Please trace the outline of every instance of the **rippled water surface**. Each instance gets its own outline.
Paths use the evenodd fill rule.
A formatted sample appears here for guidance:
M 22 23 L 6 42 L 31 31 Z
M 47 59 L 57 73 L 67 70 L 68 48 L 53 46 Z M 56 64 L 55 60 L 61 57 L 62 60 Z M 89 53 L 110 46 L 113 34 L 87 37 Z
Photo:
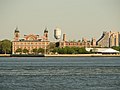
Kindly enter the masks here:
M 0 90 L 120 90 L 120 57 L 69 57 L 43 57 L 0 57 Z

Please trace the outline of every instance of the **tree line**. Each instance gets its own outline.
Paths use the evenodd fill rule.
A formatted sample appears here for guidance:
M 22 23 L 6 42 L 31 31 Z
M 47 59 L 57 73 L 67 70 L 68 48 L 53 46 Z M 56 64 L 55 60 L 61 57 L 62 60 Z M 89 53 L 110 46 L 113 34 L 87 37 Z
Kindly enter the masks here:
M 15 51 L 15 53 L 24 54 L 22 53 L 26 54 L 30 54 L 30 52 L 33 54 L 40 54 L 38 53 L 43 54 L 44 53 L 44 49 L 42 48 L 38 48 L 40 49 L 35 48 L 30 51 L 28 49 L 24 48 L 25 49 L 19 48 Z
M 61 48 L 57 47 L 52 50 L 53 53 L 64 54 L 89 54 L 91 52 L 85 51 L 87 50 L 83 47 L 79 48 L 81 47 L 67 47 Z

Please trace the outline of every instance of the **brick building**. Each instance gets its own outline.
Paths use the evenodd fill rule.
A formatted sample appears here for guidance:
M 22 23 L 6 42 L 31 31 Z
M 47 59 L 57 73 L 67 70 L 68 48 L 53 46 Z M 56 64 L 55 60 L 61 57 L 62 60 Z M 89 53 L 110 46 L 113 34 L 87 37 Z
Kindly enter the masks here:
M 63 34 L 63 40 L 59 42 L 59 47 L 62 47 L 60 48 L 68 46 L 69 47 L 96 47 L 96 39 L 94 38 L 93 37 L 91 41 L 89 41 L 85 38 L 81 39 L 83 40 L 81 42 L 80 40 L 76 42 L 77 41 L 67 41 L 66 38 L 66 34 Z
M 18 28 L 16 28 L 14 34 L 14 40 L 12 42 L 12 54 L 16 54 L 16 50 L 19 48 L 21 48 L 23 51 L 23 49 L 27 49 L 31 55 L 33 49 L 37 49 L 41 48 L 45 49 L 48 44 L 49 46 L 50 41 L 48 41 L 48 32 L 47 27 L 44 31 L 44 35 L 40 37 L 39 35 L 30 34 L 28 35 L 24 35 L 23 39 L 20 39 L 20 30 L 19 32 Z

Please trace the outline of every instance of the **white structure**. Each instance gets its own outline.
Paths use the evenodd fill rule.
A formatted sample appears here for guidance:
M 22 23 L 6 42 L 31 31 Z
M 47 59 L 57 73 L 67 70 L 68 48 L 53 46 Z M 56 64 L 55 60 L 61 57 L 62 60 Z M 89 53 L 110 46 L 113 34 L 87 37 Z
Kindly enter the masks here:
M 103 51 L 101 52 L 104 53 L 119 53 L 119 51 L 109 48 Z
M 54 36 L 56 39 L 60 39 L 61 37 L 61 29 L 57 28 L 55 29 L 54 30 Z
M 86 48 L 86 51 L 91 51 L 96 53 L 109 54 L 113 54 L 120 53 L 120 52 L 111 48 Z

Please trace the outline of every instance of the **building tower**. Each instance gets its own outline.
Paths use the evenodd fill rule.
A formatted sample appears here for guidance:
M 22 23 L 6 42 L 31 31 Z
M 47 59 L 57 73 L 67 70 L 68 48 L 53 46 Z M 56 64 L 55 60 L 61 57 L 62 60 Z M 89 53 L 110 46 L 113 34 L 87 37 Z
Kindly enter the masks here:
M 96 39 L 94 38 L 92 38 L 92 43 L 91 41 L 92 47 L 96 47 Z
M 82 38 L 82 45 L 85 47 L 87 47 L 87 39 L 86 38 Z
M 115 46 L 119 46 L 119 32 L 110 32 L 109 39 L 109 47 Z
M 47 28 L 45 28 L 44 33 L 44 38 L 45 36 L 44 40 L 48 41 L 48 32 Z
M 66 34 L 63 34 L 63 41 L 66 41 Z
M 15 41 L 19 41 L 20 35 L 20 33 L 17 26 L 14 33 L 14 39 Z

